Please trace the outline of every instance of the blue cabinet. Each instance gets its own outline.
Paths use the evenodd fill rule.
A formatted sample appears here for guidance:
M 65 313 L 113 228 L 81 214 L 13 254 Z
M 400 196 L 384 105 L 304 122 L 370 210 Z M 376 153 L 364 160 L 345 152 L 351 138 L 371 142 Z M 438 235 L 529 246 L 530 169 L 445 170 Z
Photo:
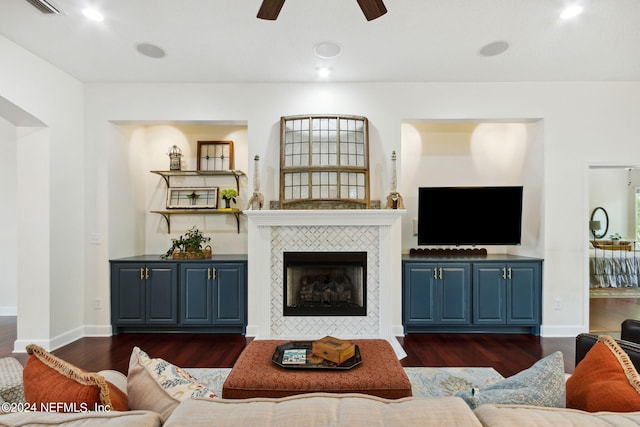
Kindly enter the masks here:
M 470 323 L 470 308 L 469 303 L 471 282 L 470 277 L 470 268 L 468 264 L 445 263 L 404 263 L 403 281 L 406 285 L 406 290 L 404 294 L 404 322 L 409 325 L 452 324 L 465 325 Z
M 244 263 L 206 263 L 184 264 L 180 265 L 181 299 L 181 310 L 180 323 L 184 325 L 244 325 L 246 316 L 245 309 L 246 269 Z
M 112 287 L 111 297 L 112 323 L 119 325 L 174 325 L 178 324 L 177 313 L 177 300 L 178 294 L 177 265 L 168 263 L 113 263 L 111 267 Z
M 478 259 L 458 259 L 448 256 L 449 261 L 429 258 L 411 257 L 403 257 L 403 323 L 406 332 L 528 332 L 539 333 L 541 304 L 541 282 L 542 260 L 538 259 L 508 255 L 491 255 Z
M 173 331 L 228 332 L 244 333 L 246 329 L 247 281 L 247 267 L 246 256 L 238 256 L 228 255 L 209 261 L 175 260 L 157 261 L 158 256 L 141 256 L 111 261 L 111 321 L 114 334 L 130 331 Z

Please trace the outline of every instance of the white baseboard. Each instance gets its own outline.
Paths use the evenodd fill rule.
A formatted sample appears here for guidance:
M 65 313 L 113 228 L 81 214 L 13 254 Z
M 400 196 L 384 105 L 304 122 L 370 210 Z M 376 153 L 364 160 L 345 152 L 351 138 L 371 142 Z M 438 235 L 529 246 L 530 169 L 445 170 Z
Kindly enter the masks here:
M 26 346 L 30 344 L 36 344 L 48 351 L 52 351 L 85 337 L 108 337 L 112 335 L 112 330 L 111 325 L 83 325 L 85 326 L 78 327 L 50 339 L 26 339 L 16 340 L 14 343 L 14 348 L 13 352 L 18 353 L 26 353 Z
M 582 325 L 562 325 L 554 326 L 542 325 L 540 331 L 540 335 L 543 337 L 575 337 L 581 333 L 588 332 L 588 328 Z
M 112 336 L 112 325 L 84 325 L 84 337 L 108 337 Z
M 0 306 L 0 316 L 17 316 L 17 307 L 13 306 Z

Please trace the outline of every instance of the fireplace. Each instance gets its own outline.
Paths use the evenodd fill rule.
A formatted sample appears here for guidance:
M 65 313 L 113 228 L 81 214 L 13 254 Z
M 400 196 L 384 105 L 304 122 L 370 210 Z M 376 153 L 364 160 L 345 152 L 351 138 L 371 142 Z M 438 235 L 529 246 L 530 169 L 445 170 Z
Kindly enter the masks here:
M 367 316 L 366 300 L 367 252 L 284 252 L 283 257 L 283 316 Z

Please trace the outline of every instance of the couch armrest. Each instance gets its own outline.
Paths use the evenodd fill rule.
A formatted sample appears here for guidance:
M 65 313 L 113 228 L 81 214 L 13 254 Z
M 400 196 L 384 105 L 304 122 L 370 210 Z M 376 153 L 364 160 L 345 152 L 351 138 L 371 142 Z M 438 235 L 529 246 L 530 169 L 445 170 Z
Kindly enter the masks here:
M 583 358 L 586 354 L 597 341 L 599 335 L 584 333 L 578 335 L 576 338 L 575 361 L 576 366 Z M 615 340 L 618 344 L 628 355 L 636 370 L 640 371 L 640 344 L 623 340 Z
M 621 339 L 627 341 L 636 343 L 640 343 L 640 320 L 630 319 L 626 319 L 628 320 L 623 321 L 621 325 Z

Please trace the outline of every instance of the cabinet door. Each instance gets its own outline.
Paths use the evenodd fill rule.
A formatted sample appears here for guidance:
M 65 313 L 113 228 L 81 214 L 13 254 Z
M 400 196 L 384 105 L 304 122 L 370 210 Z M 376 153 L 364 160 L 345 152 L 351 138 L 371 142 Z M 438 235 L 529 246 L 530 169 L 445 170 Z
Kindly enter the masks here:
M 145 323 L 145 293 L 144 264 L 118 263 L 113 263 L 111 269 L 111 311 L 112 323 L 115 325 L 137 325 Z
M 474 324 L 497 325 L 502 325 L 506 323 L 506 266 L 503 264 L 481 263 L 483 264 L 474 264 L 473 279 L 473 308 L 474 306 L 473 321 Z
M 404 276 L 404 320 L 406 324 L 433 324 L 437 322 L 436 301 L 436 285 L 437 279 L 433 277 L 436 273 L 437 264 L 431 263 L 405 263 L 403 272 Z
M 438 277 L 439 281 L 437 294 L 439 306 L 438 309 L 440 324 L 470 324 L 470 292 L 471 284 L 469 264 L 439 264 L 438 271 Z
M 514 325 L 522 324 L 526 325 L 537 324 L 539 320 L 540 280 L 540 266 L 536 263 L 513 263 L 507 265 L 508 273 L 510 277 L 507 289 L 507 323 Z
M 177 307 L 178 303 L 177 294 L 178 290 L 177 283 L 177 265 L 166 263 L 164 264 L 158 263 L 156 264 L 147 264 L 148 272 L 148 276 L 146 279 L 146 323 L 150 325 L 173 325 L 177 324 Z
M 214 300 L 213 323 L 217 325 L 237 325 L 245 323 L 246 277 L 246 271 L 245 264 L 239 263 L 218 263 L 213 265 L 214 273 Z
M 181 301 L 180 308 L 180 323 L 184 325 L 208 325 L 212 324 L 213 317 L 212 304 L 213 299 L 212 288 L 213 268 L 211 264 L 190 264 L 181 264 L 180 269 L 180 297 Z

